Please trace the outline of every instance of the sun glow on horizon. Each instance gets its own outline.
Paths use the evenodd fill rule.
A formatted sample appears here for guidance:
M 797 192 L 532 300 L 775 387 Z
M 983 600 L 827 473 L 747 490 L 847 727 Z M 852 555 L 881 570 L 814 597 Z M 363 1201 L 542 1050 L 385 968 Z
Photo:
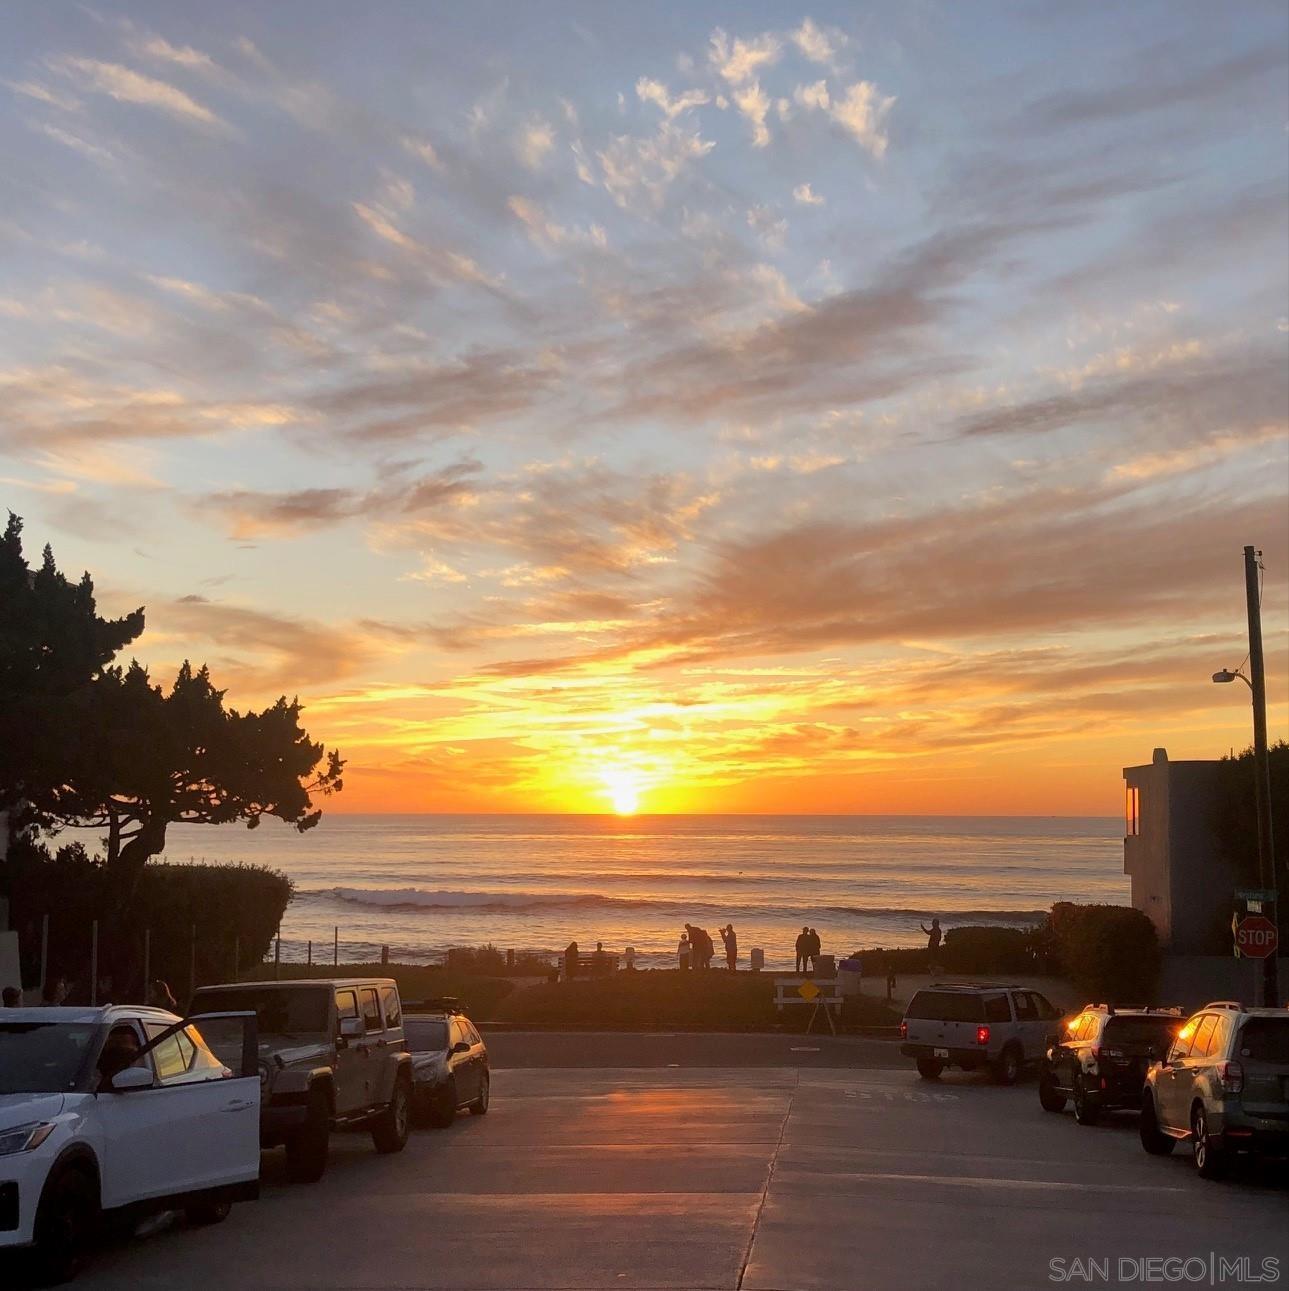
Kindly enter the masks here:
M 637 777 L 630 771 L 619 769 L 603 771 L 601 777 L 616 814 L 625 816 L 634 815 L 639 810 L 640 788 Z

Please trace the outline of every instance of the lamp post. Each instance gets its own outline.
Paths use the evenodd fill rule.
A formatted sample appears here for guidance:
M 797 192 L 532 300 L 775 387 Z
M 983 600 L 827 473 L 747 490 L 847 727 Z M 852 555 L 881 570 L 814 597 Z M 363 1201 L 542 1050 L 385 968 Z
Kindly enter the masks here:
M 1222 670 L 1212 675 L 1213 683 L 1229 683 L 1239 676 L 1251 689 L 1254 735 L 1254 771 L 1260 884 L 1270 895 L 1268 917 L 1274 925 L 1278 925 L 1277 881 L 1274 856 L 1267 736 L 1264 662 L 1260 617 L 1260 595 L 1258 581 L 1260 554 L 1251 546 L 1244 546 L 1245 577 L 1249 635 L 1249 677 L 1239 670 Z M 1278 970 L 1278 931 L 1276 948 L 1263 961 L 1261 1001 L 1265 1006 L 1279 1007 Z

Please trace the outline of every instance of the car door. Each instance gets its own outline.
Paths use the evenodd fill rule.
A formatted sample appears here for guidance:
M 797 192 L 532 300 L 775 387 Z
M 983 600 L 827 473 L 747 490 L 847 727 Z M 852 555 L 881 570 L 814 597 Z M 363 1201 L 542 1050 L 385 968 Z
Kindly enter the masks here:
M 462 1103 L 472 1101 L 478 1094 L 478 1069 L 472 1058 L 471 1046 L 460 1018 L 452 1017 L 449 1021 L 449 1064 L 455 1083 L 458 1101 Z
M 363 1020 L 364 1038 L 360 1046 L 363 1054 L 362 1075 L 362 1100 L 364 1105 L 372 1106 L 379 1102 L 387 1101 L 392 1093 L 392 1079 L 388 1082 L 390 1089 L 384 1089 L 383 1072 L 387 1066 L 383 1054 L 385 1047 L 384 1030 L 377 989 L 373 987 L 359 987 L 358 993 L 360 1014 Z
M 1189 1128 L 1189 1102 L 1187 1098 L 1191 1078 L 1185 1066 L 1205 1015 L 1196 1015 L 1183 1026 L 1156 1076 L 1155 1095 L 1158 1120 L 1162 1127 L 1184 1130 Z
M 153 1031 L 134 1066 L 144 1068 L 153 1077 L 150 1086 L 117 1091 L 109 1083 L 100 1089 L 96 1109 L 104 1140 L 101 1167 L 102 1205 L 107 1207 L 258 1180 L 260 1083 L 256 1067 L 226 1075 L 224 1066 L 197 1036 L 188 1033 L 190 1023 L 160 1024 L 148 1022 L 146 1028 Z M 245 1025 L 254 1027 L 254 1014 L 243 1015 Z
M 1080 1045 L 1082 1039 L 1094 1023 L 1092 1017 L 1085 1013 L 1081 1013 L 1071 1020 L 1060 1039 L 1059 1050 L 1059 1070 L 1057 1083 L 1062 1088 L 1072 1091 L 1075 1077 L 1081 1068 Z
M 1040 1016 L 1038 1005 L 1033 995 L 1027 991 L 1017 991 L 1012 993 L 1013 1005 L 1026 1061 L 1038 1061 L 1043 1055 L 1046 1048 L 1047 1028 Z
M 346 1038 L 337 1035 L 335 1073 L 337 1112 L 343 1116 L 366 1105 L 367 1068 L 369 1060 L 365 1036 Z M 337 1029 L 347 1020 L 359 1019 L 358 993 L 353 987 L 336 990 Z

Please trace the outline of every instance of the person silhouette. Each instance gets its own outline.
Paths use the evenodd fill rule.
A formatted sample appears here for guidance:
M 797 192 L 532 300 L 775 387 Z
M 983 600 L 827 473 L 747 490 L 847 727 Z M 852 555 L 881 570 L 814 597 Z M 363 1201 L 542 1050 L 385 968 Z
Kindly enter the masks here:
M 725 949 L 728 969 L 736 972 L 737 958 L 737 937 L 732 922 L 725 927 L 720 929 L 720 933 Z
M 942 940 L 942 933 L 938 917 L 933 917 L 930 929 L 919 923 L 921 930 L 928 935 L 928 967 L 931 972 L 938 971 L 938 954 Z
M 803 926 L 801 932 L 796 939 L 795 946 L 795 960 L 794 971 L 800 973 L 805 972 L 807 968 L 809 949 L 809 935 L 810 931 L 807 926 Z

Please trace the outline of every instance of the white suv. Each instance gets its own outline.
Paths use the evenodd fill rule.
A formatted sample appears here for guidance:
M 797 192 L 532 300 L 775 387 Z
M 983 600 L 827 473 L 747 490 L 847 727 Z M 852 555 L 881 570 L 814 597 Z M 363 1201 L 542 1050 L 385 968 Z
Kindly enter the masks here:
M 1014 985 L 992 985 L 972 983 L 938 983 L 917 992 L 909 1002 L 900 1028 L 903 1055 L 914 1058 L 921 1077 L 935 1080 L 947 1066 L 957 1066 L 968 1072 L 988 1065 L 998 1083 L 1014 1084 L 1024 1065 L 1040 1062 L 1059 1028 L 1060 1012 L 1040 993 Z
M 253 1015 L 224 1014 L 182 1021 L 163 1009 L 111 1005 L 99 1008 L 19 1008 L 0 1011 L 0 1250 L 27 1247 L 42 1281 L 63 1281 L 75 1273 L 105 1213 L 133 1218 L 154 1209 L 183 1209 L 192 1223 L 212 1223 L 226 1217 L 232 1201 L 256 1198 L 259 1188 L 258 1081 Z

